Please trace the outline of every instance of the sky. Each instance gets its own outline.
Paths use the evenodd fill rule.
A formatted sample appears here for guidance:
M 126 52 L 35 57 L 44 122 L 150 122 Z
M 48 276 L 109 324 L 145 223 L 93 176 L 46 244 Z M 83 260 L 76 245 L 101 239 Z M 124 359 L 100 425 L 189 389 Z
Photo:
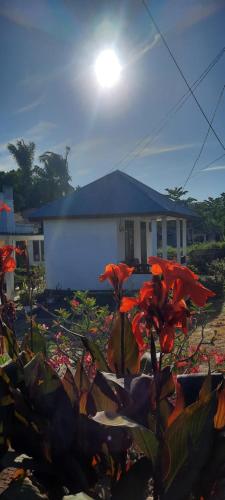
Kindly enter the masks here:
M 170 110 L 188 90 L 162 40 L 152 23 L 141 0 L 0 0 L 0 170 L 6 171 L 16 167 L 8 152 L 7 144 L 22 138 L 26 141 L 34 141 L 36 145 L 36 164 L 40 154 L 47 150 L 64 154 L 66 146 L 70 146 L 69 167 L 73 185 L 84 185 L 116 169 L 123 171 L 161 192 L 165 192 L 165 188 L 183 185 L 196 159 L 208 128 L 207 122 L 191 95 L 176 113 L 171 114 Z M 196 81 L 225 45 L 225 0 L 150 0 L 151 11 L 170 47 L 189 84 Z M 225 156 L 214 163 L 210 163 L 225 152 L 221 144 L 210 131 L 202 154 L 186 187 L 190 195 L 200 200 L 217 196 L 225 190 Z M 225 90 L 225 52 L 194 92 L 206 116 L 210 121 L 220 95 L 219 105 L 212 125 L 221 141 L 225 146 Z M 114 49 L 122 67 L 120 81 L 112 89 L 102 89 L 96 79 L 94 64 L 99 53 L 106 48 Z

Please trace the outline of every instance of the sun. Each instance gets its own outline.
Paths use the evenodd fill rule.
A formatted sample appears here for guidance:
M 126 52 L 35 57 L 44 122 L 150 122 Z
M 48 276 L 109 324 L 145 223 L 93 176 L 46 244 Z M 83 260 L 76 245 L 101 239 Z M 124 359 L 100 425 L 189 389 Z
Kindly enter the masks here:
M 94 68 L 95 68 L 95 72 L 97 80 L 101 87 L 106 88 L 110 88 L 117 84 L 118 80 L 119 82 L 122 67 L 121 66 L 118 58 L 115 52 L 110 49 L 106 49 L 100 53 L 96 60 Z

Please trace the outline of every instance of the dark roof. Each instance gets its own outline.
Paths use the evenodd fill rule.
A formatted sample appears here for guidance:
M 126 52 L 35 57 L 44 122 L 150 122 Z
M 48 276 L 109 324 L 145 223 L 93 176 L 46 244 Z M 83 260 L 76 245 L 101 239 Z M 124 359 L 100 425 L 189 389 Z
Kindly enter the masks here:
M 165 195 L 159 193 L 141 182 L 126 174 L 118 170 L 102 177 L 67 196 L 45 205 L 35 211 L 30 216 L 31 219 L 68 218 L 82 218 L 139 215 L 163 215 L 180 216 L 186 218 L 195 217 L 195 214 L 182 203 L 176 203 L 172 201 Z

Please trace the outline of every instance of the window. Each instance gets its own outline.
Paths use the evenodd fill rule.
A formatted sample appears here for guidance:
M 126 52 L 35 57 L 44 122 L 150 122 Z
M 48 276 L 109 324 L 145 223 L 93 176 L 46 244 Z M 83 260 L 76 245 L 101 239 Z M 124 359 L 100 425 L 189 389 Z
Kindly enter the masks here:
M 33 241 L 33 258 L 34 262 L 40 262 L 40 252 L 39 241 L 37 240 L 35 241 Z
M 146 222 L 140 222 L 141 243 L 141 262 L 142 264 L 146 264 L 147 262 L 147 249 L 146 232 Z
M 134 259 L 134 221 L 125 220 L 125 259 L 127 263 L 128 263 Z

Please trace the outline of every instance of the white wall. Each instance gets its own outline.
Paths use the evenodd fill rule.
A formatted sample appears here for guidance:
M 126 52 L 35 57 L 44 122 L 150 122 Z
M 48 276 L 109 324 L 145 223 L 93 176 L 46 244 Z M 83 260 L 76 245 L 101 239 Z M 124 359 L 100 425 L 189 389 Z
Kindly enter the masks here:
M 44 239 L 47 288 L 52 289 L 58 288 L 67 289 L 81 289 L 98 290 L 111 289 L 107 282 L 100 283 L 97 278 L 104 270 L 106 263 L 116 263 L 118 260 L 117 229 L 117 223 L 116 219 L 90 219 L 74 220 L 48 220 L 44 222 Z

